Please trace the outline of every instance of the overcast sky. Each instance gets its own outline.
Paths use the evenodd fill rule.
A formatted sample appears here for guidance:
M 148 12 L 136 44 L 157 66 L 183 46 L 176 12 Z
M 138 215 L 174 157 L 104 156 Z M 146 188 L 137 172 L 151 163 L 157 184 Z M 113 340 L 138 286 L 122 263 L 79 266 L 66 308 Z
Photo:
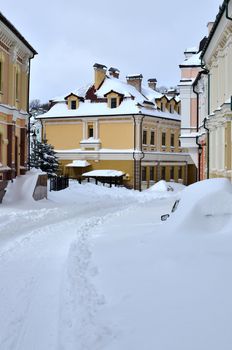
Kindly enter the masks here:
M 112 66 L 120 69 L 122 79 L 128 74 L 142 73 L 144 77 L 144 84 L 148 78 L 157 78 L 159 85 L 173 86 L 178 84 L 180 72 L 178 66 L 184 59 L 183 52 L 186 47 L 196 46 L 207 33 L 206 25 L 210 21 L 214 21 L 223 0 L 141 0 L 119 0 L 115 2 L 104 0 L 91 0 L 87 1 L 73 0 L 42 0 L 38 1 L 20 0 L 0 0 L 2 13 L 7 17 L 36 50 L 39 54 L 32 60 L 31 77 L 31 99 L 39 98 L 43 103 L 55 96 L 62 95 L 93 81 L 93 66 L 95 62 L 105 64 L 108 68 Z

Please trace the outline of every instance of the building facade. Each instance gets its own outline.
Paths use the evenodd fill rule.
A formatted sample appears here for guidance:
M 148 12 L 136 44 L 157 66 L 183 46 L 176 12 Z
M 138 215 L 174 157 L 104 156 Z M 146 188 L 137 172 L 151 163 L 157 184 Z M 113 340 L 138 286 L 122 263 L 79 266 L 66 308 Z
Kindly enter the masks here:
M 183 152 L 179 144 L 180 122 L 180 99 L 175 96 L 165 96 L 155 91 L 156 79 L 149 79 L 148 86 L 143 86 L 143 78 L 141 74 L 127 76 L 127 82 L 119 80 L 119 70 L 111 67 L 108 71 L 104 65 L 94 64 L 94 83 L 72 92 L 68 95 L 51 100 L 51 109 L 46 113 L 38 117 L 42 124 L 42 135 L 54 146 L 60 160 L 62 173 L 77 179 L 82 173 L 92 170 L 112 169 L 125 172 L 124 183 L 128 188 L 142 189 L 150 186 L 160 179 L 180 181 L 184 183 L 195 181 L 194 165 L 189 156 Z M 78 165 L 89 164 L 84 167 Z M 86 162 L 75 162 L 78 160 Z
M 36 52 L 26 40 L 8 20 L 0 13 L 0 183 L 0 187 L 3 188 L 8 180 L 12 179 L 16 176 L 25 173 L 27 164 L 27 136 L 28 114 L 29 83 L 30 71 L 30 60 L 35 56 Z
M 205 83 L 203 87 L 207 87 L 208 103 L 208 110 L 206 123 L 206 127 L 208 131 L 208 154 L 209 158 L 208 165 L 208 173 L 209 177 L 224 177 L 232 179 L 232 161 L 231 157 L 232 137 L 231 129 L 232 111 L 232 22 L 232 0 L 225 0 L 222 5 L 210 32 L 208 39 L 202 53 L 201 58 L 207 73 L 207 86 Z M 200 109 L 205 107 L 200 102 Z
M 207 164 L 207 142 L 206 131 L 204 127 L 205 123 L 205 118 L 207 115 L 207 84 L 208 78 L 205 70 L 202 66 L 201 55 L 202 49 L 206 42 L 207 38 L 205 37 L 200 43 L 198 48 L 190 48 L 185 50 L 185 61 L 179 66 L 181 70 L 181 79 L 179 84 L 181 104 L 181 134 L 180 138 L 183 149 L 189 153 L 195 165 L 197 173 L 196 177 L 199 181 L 207 178 L 207 169 L 205 165 Z

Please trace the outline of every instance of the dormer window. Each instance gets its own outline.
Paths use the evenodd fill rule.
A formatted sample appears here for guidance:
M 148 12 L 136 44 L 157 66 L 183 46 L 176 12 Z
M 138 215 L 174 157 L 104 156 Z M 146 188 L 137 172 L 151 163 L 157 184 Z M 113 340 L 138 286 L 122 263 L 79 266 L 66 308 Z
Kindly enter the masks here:
M 80 102 L 84 102 L 84 98 L 76 95 L 77 94 L 72 93 L 70 94 L 69 95 L 65 97 L 66 102 L 67 100 L 68 109 L 75 110 L 79 108 L 79 106 Z
M 174 112 L 174 106 L 171 104 L 170 103 L 169 110 L 172 115 Z
M 74 109 L 72 110 L 76 109 L 76 100 L 72 100 L 71 103 L 71 109 Z
M 107 104 L 109 108 L 113 109 L 118 107 L 122 101 L 124 97 L 124 95 L 112 90 L 110 91 L 103 96 L 107 98 Z
M 114 98 L 111 98 L 110 104 L 111 108 L 117 108 L 117 98 L 113 97 Z

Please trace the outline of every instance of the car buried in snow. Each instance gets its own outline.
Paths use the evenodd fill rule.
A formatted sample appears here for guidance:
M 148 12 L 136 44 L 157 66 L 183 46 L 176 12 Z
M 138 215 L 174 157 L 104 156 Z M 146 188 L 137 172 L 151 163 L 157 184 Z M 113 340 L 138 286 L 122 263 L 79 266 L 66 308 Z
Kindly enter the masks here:
M 186 230 L 192 229 L 193 227 L 201 229 L 219 230 L 223 226 L 227 224 L 229 220 L 232 220 L 232 186 L 229 180 L 224 178 L 216 178 L 198 182 L 186 187 L 178 196 L 172 208 L 170 213 L 167 213 L 161 216 L 161 221 L 169 221 L 167 223 L 176 227 L 179 226 L 185 227 Z

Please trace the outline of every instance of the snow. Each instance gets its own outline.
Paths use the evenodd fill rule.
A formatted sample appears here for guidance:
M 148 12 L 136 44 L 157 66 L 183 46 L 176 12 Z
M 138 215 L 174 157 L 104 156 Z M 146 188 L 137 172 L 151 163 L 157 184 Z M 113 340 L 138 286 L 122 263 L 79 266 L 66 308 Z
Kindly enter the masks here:
M 99 98 L 103 98 L 105 94 L 113 90 L 120 94 L 124 95 L 125 98 L 117 108 L 111 109 L 106 102 L 96 103 L 89 103 L 86 99 L 85 102 L 80 102 L 78 108 L 74 110 L 72 109 L 68 109 L 64 96 L 55 98 L 52 102 L 57 102 L 49 111 L 41 115 L 37 116 L 37 119 L 43 119 L 59 117 L 72 117 L 93 116 L 116 115 L 126 115 L 143 114 L 156 117 L 161 117 L 167 119 L 171 119 L 180 120 L 181 116 L 177 113 L 162 112 L 157 110 L 156 104 L 153 109 L 146 107 L 139 107 L 138 104 L 142 104 L 145 99 L 155 103 L 155 98 L 161 98 L 161 94 L 147 87 L 142 87 L 142 94 L 133 86 L 116 78 L 107 76 L 100 89 L 95 92 Z M 72 92 L 80 96 L 84 96 L 87 91 L 87 87 Z
M 47 174 L 38 169 L 33 168 L 32 170 L 25 175 L 21 176 L 19 176 L 11 182 L 9 182 L 7 187 L 6 189 L 6 193 L 3 199 L 3 203 L 6 204 L 11 205 L 9 204 L 21 205 L 23 201 L 23 203 L 29 203 L 34 202 L 33 195 L 36 184 L 38 177 L 38 175 L 43 174 Z
M 184 61 L 180 66 L 201 66 L 201 60 L 200 55 L 201 57 L 201 52 L 200 52 L 196 54 L 194 54 L 189 58 Z
M 66 167 L 86 167 L 90 165 L 90 163 L 89 163 L 85 160 L 76 160 L 72 161 L 72 163 L 67 164 Z
M 88 172 L 87 172 L 81 175 L 88 177 L 88 176 L 91 177 L 116 177 L 123 176 L 125 173 L 121 171 L 107 169 L 105 170 L 95 170 Z
M 231 321 L 232 305 L 231 294 L 232 290 L 231 273 L 232 255 L 231 186 L 228 180 L 214 179 L 186 187 L 173 183 L 158 183 L 155 190 L 139 192 L 122 188 L 109 188 L 88 183 L 81 185 L 72 180 L 70 187 L 63 191 L 49 193 L 48 200 L 36 202 L 26 201 L 17 207 L 13 201 L 2 204 L 0 211 L 0 349 L 7 350 L 41 350 L 117 350 L 121 349 L 204 350 L 230 350 L 232 345 Z M 166 222 L 161 222 L 160 215 L 170 212 L 176 199 L 180 199 L 179 206 Z M 175 191 L 164 190 L 169 184 Z M 14 182 L 16 189 L 21 187 Z

